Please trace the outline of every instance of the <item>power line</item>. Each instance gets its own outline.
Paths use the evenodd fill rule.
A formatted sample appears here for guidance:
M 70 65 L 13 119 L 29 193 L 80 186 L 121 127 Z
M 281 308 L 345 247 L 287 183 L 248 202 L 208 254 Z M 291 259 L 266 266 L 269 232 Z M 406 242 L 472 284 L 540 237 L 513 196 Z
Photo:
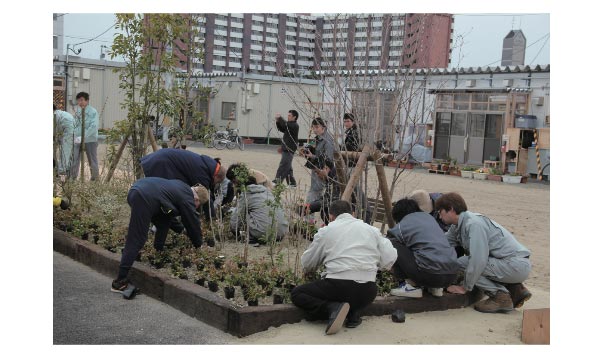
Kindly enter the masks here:
M 456 16 L 460 16 L 479 17 L 491 16 L 498 17 L 506 17 L 511 16 L 509 17 L 522 16 L 542 16 L 540 15 L 548 16 L 548 14 L 546 13 L 526 13 L 506 14 L 477 14 L 459 13 L 455 13 L 452 15 Z
M 73 47 L 76 46 L 89 42 L 95 40 L 99 37 L 106 33 L 116 25 L 116 22 L 115 22 L 108 27 L 105 31 L 98 35 L 93 38 L 83 42 L 72 45 Z
M 99 42 L 112 43 L 113 41 L 98 39 L 93 39 L 86 37 L 81 37 L 65 35 L 57 35 L 55 36 L 61 37 L 77 39 L 90 40 L 90 41 Z
M 530 65 L 533 64 L 533 63 L 537 58 L 541 52 L 542 50 L 545 46 L 549 38 L 549 36 L 548 36 L 538 52 L 532 60 L 531 59 Z

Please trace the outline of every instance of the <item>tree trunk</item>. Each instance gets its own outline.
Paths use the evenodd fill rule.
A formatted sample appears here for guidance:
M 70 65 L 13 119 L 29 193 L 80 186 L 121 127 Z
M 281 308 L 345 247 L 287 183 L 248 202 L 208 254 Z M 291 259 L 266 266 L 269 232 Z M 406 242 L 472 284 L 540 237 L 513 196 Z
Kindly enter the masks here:
M 81 126 L 82 124 L 81 133 L 81 138 L 79 154 L 80 162 L 80 176 L 81 182 L 84 182 L 84 172 L 85 154 L 84 156 L 85 150 L 85 108 L 82 108 L 81 113 L 82 111 L 82 119 Z
M 152 146 L 153 152 L 156 152 L 158 149 L 158 147 L 150 126 L 149 125 L 147 130 L 148 136 L 148 138 Z

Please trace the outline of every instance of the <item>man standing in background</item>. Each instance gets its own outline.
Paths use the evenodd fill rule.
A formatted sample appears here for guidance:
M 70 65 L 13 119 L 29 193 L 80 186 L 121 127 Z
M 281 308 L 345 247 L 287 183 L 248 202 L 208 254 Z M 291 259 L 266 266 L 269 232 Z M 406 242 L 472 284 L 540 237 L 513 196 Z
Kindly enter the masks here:
M 282 155 L 275 179 L 272 183 L 276 183 L 285 179 L 289 186 L 294 187 L 296 186 L 296 182 L 293 176 L 292 163 L 293 157 L 298 145 L 298 141 L 299 125 L 297 124 L 298 114 L 297 110 L 289 110 L 287 117 L 287 121 L 284 121 L 280 114 L 277 114 L 276 119 L 276 126 L 279 131 L 283 132 L 283 136 L 281 150 Z
M 85 92 L 79 92 L 76 96 L 78 107 L 75 114 L 74 142 L 73 163 L 71 167 L 71 178 L 76 179 L 79 172 L 81 143 L 84 142 L 86 155 L 90 166 L 91 178 L 92 181 L 97 180 L 99 176 L 99 172 L 97 155 L 98 141 L 98 131 L 99 117 L 96 109 L 89 105 L 89 94 Z M 82 140 L 82 121 L 84 121 L 84 136 Z M 82 120 L 82 112 L 86 113 Z

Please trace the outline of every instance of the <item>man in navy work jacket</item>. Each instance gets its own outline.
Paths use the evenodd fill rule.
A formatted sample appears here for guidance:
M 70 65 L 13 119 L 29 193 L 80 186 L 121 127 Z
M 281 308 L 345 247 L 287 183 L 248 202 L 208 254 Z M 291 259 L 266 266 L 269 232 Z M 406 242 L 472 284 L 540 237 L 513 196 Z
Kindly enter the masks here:
M 127 201 L 131 208 L 131 215 L 125 245 L 123 250 L 117 279 L 113 281 L 111 290 L 115 292 L 122 292 L 127 288 L 128 284 L 127 276 L 138 254 L 146 243 L 148 236 L 148 227 L 151 222 L 156 226 L 157 230 L 155 234 L 154 246 L 156 250 L 162 250 L 166 239 L 171 219 L 177 216 L 181 216 L 182 222 L 193 245 L 198 248 L 202 245 L 202 234 L 199 216 L 197 208 L 208 201 L 208 191 L 201 185 L 190 187 L 185 183 L 179 180 L 171 180 L 155 177 L 141 178 L 133 184 L 128 193 Z
M 199 184 L 205 187 L 210 193 L 210 200 L 211 204 L 203 207 L 207 218 L 210 214 L 214 216 L 214 210 L 209 211 L 215 196 L 215 186 L 224 180 L 227 171 L 227 167 L 221 166 L 220 162 L 211 157 L 199 154 L 186 150 L 168 148 L 156 151 L 141 158 L 140 162 L 146 177 L 158 177 L 168 179 L 177 179 L 182 181 L 190 187 Z

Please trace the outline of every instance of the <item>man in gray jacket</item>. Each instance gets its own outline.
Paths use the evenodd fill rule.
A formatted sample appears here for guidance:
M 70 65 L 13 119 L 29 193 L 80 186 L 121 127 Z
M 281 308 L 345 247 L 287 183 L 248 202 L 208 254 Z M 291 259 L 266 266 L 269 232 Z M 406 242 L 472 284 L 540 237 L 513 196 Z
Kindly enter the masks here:
M 452 225 L 446 234 L 451 245 L 461 245 L 468 254 L 457 259 L 465 274 L 463 286 L 451 286 L 447 288 L 448 292 L 462 294 L 472 290 L 475 286 L 487 293 L 489 298 L 475 304 L 475 309 L 481 312 L 489 313 L 508 312 L 523 305 L 531 297 L 531 293 L 521 284 L 528 276 L 531 269 L 530 256 L 530 251 L 518 242 L 512 234 L 499 224 L 483 215 L 468 211 L 464 200 L 458 193 L 448 193 L 443 195 L 436 201 L 435 206 L 444 222 Z
M 293 303 L 307 312 L 310 319 L 330 319 L 325 334 L 335 334 L 340 330 L 348 315 L 346 327 L 353 328 L 362 323 L 358 313 L 373 301 L 377 295 L 376 274 L 378 269 L 390 269 L 397 257 L 397 253 L 388 239 L 383 238 L 377 229 L 352 216 L 350 202 L 337 200 L 331 203 L 329 211 L 331 222 L 326 226 L 318 230 L 311 244 L 301 257 L 301 262 L 305 272 L 314 272 L 323 264 L 325 268 L 320 280 L 301 285 L 293 289 L 291 295 Z
M 230 220 L 230 230 L 234 233 L 247 229 L 250 235 L 250 243 L 255 244 L 265 241 L 263 237 L 267 237 L 270 228 L 275 235 L 276 240 L 281 240 L 288 231 L 288 222 L 281 207 L 274 204 L 275 199 L 271 191 L 264 186 L 256 184 L 256 179 L 252 176 L 248 176 L 245 187 L 237 201 L 237 206 L 232 213 Z
M 456 278 L 457 273 L 460 267 L 458 263 L 455 250 L 451 247 L 442 230 L 433 217 L 426 212 L 421 211 L 416 201 L 406 198 L 398 201 L 394 206 L 392 212 L 396 225 L 388 231 L 387 235 L 398 252 L 398 256 L 393 271 L 399 282 L 399 287 L 391 290 L 390 295 L 418 298 L 422 296 L 422 287 L 426 287 L 431 294 L 437 297 L 443 296 L 443 288 L 449 286 Z M 408 283 L 404 279 L 410 279 L 415 286 Z

